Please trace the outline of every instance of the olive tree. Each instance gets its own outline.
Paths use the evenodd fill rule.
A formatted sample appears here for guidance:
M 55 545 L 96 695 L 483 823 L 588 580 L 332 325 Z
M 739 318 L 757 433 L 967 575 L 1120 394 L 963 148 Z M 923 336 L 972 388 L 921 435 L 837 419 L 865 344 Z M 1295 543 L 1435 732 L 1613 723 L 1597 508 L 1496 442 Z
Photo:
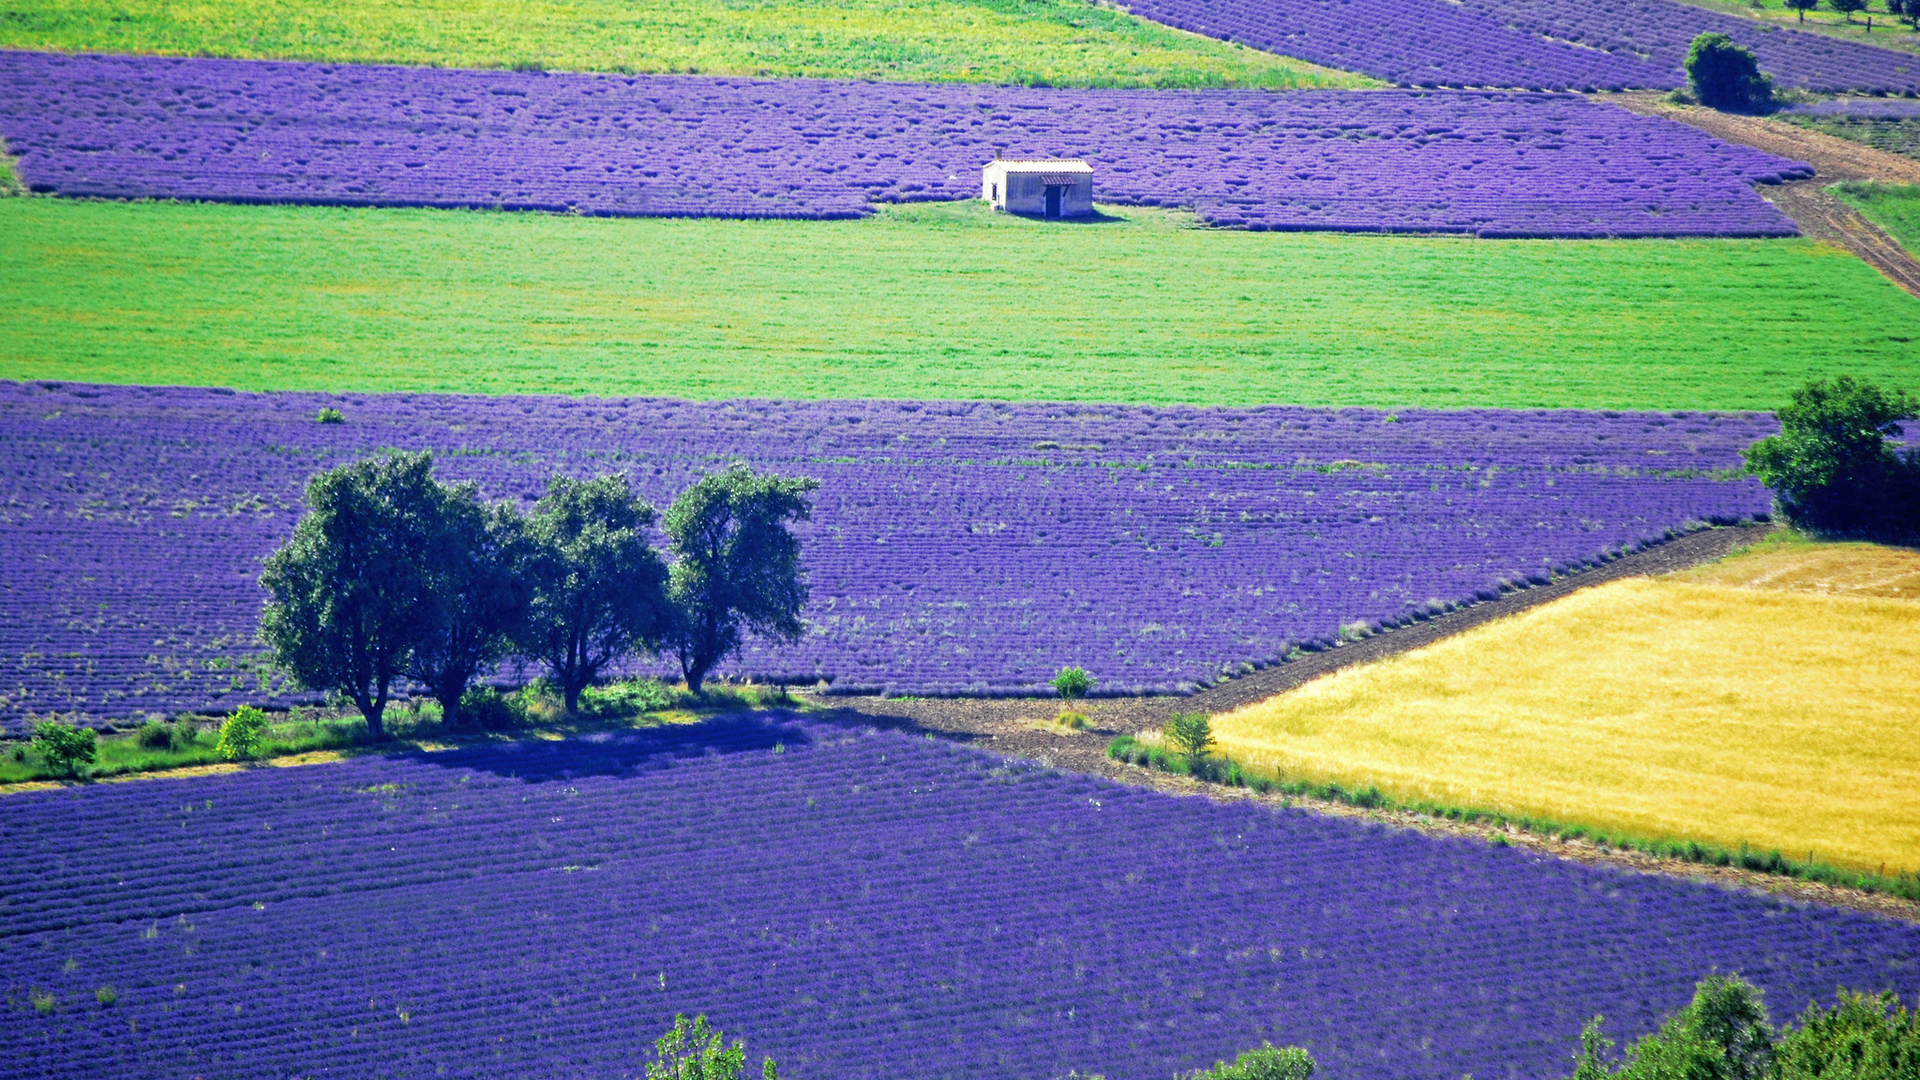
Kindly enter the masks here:
M 743 463 L 721 474 L 707 476 L 676 499 L 666 514 L 665 527 L 673 557 L 668 586 L 672 616 L 667 643 L 678 659 L 689 690 L 698 692 L 713 667 L 740 646 L 749 631 L 779 641 L 798 641 L 804 630 L 799 617 L 808 595 L 798 541 L 788 524 L 810 519 L 810 493 L 819 486 L 814 479 L 756 475 Z
M 446 490 L 433 478 L 431 454 L 393 453 L 339 467 L 312 478 L 305 493 L 307 509 L 288 541 L 266 559 L 262 582 L 269 594 L 259 633 L 276 663 L 306 689 L 340 693 L 351 699 L 365 717 L 373 739 L 384 738 L 383 716 L 393 682 L 405 673 L 431 613 L 431 588 L 424 557 L 435 537 Z
M 649 530 L 657 517 L 653 508 L 634 494 L 625 476 L 609 475 L 583 481 L 555 477 L 526 524 L 527 551 L 522 563 L 530 597 L 530 610 L 516 637 L 519 653 L 543 664 L 562 693 L 567 711 L 577 711 L 580 694 L 608 665 L 632 653 L 657 651 L 670 622 L 665 595 L 666 567 L 649 542 Z
M 424 554 L 426 608 L 421 614 L 421 629 L 406 667 L 407 676 L 426 686 L 441 706 L 443 724 L 458 725 L 461 698 L 474 678 L 489 672 L 511 648 L 514 635 L 528 614 L 530 592 L 522 567 L 525 551 L 523 520 L 509 505 L 485 506 L 472 484 L 445 489 Z

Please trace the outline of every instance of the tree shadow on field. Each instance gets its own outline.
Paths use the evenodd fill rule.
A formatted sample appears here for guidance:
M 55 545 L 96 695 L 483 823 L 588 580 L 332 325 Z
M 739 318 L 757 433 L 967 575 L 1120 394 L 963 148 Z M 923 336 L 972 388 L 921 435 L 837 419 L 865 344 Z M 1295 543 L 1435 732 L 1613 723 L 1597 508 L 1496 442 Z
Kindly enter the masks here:
M 594 732 L 564 739 L 536 739 L 433 751 L 411 751 L 394 756 L 433 766 L 489 772 L 534 783 L 593 777 L 629 776 L 670 767 L 678 761 L 753 752 L 769 752 L 777 746 L 796 748 L 813 744 L 816 736 L 791 711 L 731 714 L 688 724 L 669 724 L 638 730 Z

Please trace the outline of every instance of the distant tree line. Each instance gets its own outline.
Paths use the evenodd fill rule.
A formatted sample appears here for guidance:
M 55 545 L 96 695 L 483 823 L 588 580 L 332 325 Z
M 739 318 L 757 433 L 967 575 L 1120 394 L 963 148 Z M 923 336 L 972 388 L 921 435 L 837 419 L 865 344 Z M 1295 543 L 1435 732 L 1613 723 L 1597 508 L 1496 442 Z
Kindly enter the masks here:
M 390 453 L 315 475 L 306 491 L 307 510 L 288 541 L 267 559 L 261 582 L 269 593 L 260 634 L 277 664 L 304 688 L 345 695 L 359 708 L 374 738 L 384 738 L 383 715 L 395 685 L 408 680 L 426 687 L 453 724 L 468 686 L 512 655 L 541 664 L 573 712 L 583 691 L 619 660 L 638 654 L 672 654 L 692 692 L 752 633 L 783 641 L 799 640 L 807 592 L 797 539 L 788 525 L 809 519 L 815 480 L 755 474 L 744 464 L 702 479 L 672 502 L 662 522 L 670 559 L 650 543 L 657 512 L 618 474 L 584 480 L 556 477 L 528 515 L 508 504 L 487 504 L 473 484 L 448 485 L 434 478 L 431 454 Z

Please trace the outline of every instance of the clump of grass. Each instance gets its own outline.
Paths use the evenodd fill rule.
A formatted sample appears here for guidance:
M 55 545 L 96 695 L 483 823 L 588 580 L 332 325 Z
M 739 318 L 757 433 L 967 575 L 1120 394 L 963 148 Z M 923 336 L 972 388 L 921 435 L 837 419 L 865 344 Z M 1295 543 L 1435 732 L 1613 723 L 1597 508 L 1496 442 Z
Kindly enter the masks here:
M 116 1004 L 118 1000 L 117 990 L 110 986 L 105 986 L 96 989 L 95 994 L 96 1001 L 103 1007 L 110 1007 Z

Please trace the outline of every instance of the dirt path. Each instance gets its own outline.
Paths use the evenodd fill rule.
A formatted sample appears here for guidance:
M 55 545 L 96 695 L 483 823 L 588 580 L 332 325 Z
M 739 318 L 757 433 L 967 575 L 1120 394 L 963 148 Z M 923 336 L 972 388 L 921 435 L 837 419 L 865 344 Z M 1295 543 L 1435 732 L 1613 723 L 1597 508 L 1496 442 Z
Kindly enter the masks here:
M 1365 819 L 1436 834 L 1492 839 L 1497 832 L 1513 845 L 1580 862 L 1664 875 L 1844 907 L 1920 923 L 1920 903 L 1727 867 L 1711 867 L 1485 825 L 1470 825 L 1404 811 L 1368 810 L 1317 799 L 1264 795 L 1123 764 L 1106 756 L 1105 745 L 1112 736 L 1158 726 L 1175 711 L 1221 711 L 1279 693 L 1331 671 L 1417 648 L 1477 625 L 1559 599 L 1582 587 L 1631 576 L 1667 573 L 1712 561 L 1765 535 L 1770 525 L 1701 531 L 1608 564 L 1407 627 L 1238 678 L 1190 696 L 1099 699 L 1085 704 L 1092 728 L 1082 731 L 1059 730 L 1043 723 L 1062 708 L 1058 699 L 892 699 L 836 696 L 813 698 L 818 718 L 925 734 L 1038 761 L 1049 766 L 1185 795 L 1303 807 L 1336 816 Z
M 1833 183 L 1851 180 L 1920 185 L 1920 161 L 1769 118 L 1722 113 L 1711 109 L 1670 104 L 1656 91 L 1598 95 L 1635 112 L 1685 122 L 1725 141 L 1740 143 L 1811 164 L 1817 173 L 1814 179 L 1762 186 L 1759 193 L 1784 211 L 1808 237 L 1846 248 L 1914 296 L 1920 297 L 1920 263 L 1891 237 L 1825 189 Z

